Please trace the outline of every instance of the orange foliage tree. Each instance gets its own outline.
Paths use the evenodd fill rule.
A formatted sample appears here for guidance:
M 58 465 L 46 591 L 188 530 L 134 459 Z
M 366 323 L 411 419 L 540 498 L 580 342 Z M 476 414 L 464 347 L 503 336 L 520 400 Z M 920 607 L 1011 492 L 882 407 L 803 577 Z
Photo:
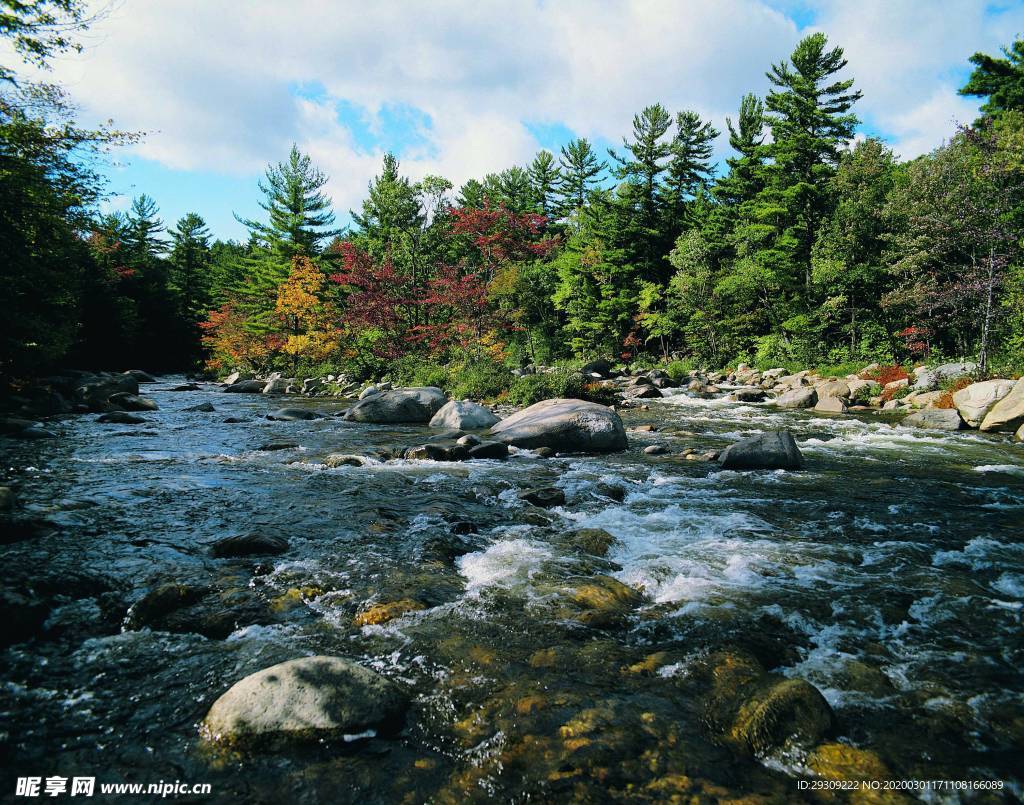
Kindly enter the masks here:
M 329 359 L 339 351 L 341 332 L 338 325 L 340 314 L 337 306 L 333 299 L 327 276 L 306 256 L 297 256 L 293 261 L 290 276 L 279 286 L 275 312 L 281 317 L 284 328 L 284 339 L 281 350 L 292 359 L 293 371 L 297 371 L 300 361 L 320 363 Z

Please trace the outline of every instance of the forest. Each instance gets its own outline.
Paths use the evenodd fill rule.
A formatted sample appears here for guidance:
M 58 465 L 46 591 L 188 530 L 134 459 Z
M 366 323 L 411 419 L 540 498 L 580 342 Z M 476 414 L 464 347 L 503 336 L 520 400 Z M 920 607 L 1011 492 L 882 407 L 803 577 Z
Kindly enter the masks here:
M 0 78 L 0 300 L 3 316 L 0 371 L 10 379 L 62 366 L 200 371 L 279 370 L 295 376 L 334 372 L 361 379 L 388 374 L 409 381 L 447 376 L 476 377 L 492 393 L 502 367 L 575 363 L 601 357 L 638 365 L 831 367 L 972 358 L 983 373 L 1024 371 L 1024 40 L 1017 39 L 998 55 L 971 55 L 973 71 L 960 93 L 984 99 L 980 118 L 949 132 L 947 143 L 925 156 L 902 162 L 881 139 L 858 134 L 858 87 L 840 47 L 814 32 L 767 70 L 770 92 L 739 98 L 735 117 L 716 122 L 654 103 L 637 112 L 620 147 L 601 152 L 582 136 L 520 165 L 455 186 L 442 176 L 408 179 L 395 155 L 387 153 L 349 227 L 338 226 L 323 174 L 297 147 L 269 168 L 258 187 L 263 217 L 240 220 L 250 232 L 246 242 L 214 240 L 200 209 L 172 223 L 161 220 L 158 188 L 135 198 L 127 212 L 103 213 L 99 159 L 138 138 L 128 131 L 82 129 L 60 87 L 21 79 L 6 67 Z M 29 61 L 40 63 L 74 43 L 16 10 L 3 18 L 3 32 Z M 725 131 L 731 152 L 722 165 L 713 160 L 714 142 Z M 72 15 L 82 10 L 71 0 L 55 4 Z

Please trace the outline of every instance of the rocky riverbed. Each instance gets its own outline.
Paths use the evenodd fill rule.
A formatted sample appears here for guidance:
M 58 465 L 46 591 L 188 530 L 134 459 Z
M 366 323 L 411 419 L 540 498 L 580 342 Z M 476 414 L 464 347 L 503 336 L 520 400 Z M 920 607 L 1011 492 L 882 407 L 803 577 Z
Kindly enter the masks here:
M 217 801 L 281 802 L 541 800 L 800 799 L 799 779 L 1001 780 L 1003 791 L 973 794 L 973 801 L 1009 801 L 1022 795 L 1024 652 L 1024 447 L 1009 434 L 904 427 L 897 411 L 788 409 L 709 386 L 631 393 L 635 406 L 621 411 L 626 450 L 612 425 L 597 452 L 563 454 L 538 442 L 507 446 L 500 429 L 469 429 L 479 443 L 501 443 L 508 457 L 473 457 L 458 431 L 436 438 L 461 413 L 448 410 L 436 427 L 340 418 L 352 400 L 220 393 L 220 386 L 162 377 L 140 389 L 101 389 L 92 396 L 120 394 L 125 416 L 99 422 L 102 405 L 83 391 L 79 403 L 96 413 L 57 416 L 33 428 L 50 438 L 3 438 L 5 495 L 3 765 L 19 774 L 211 782 Z M 714 459 L 739 439 L 775 431 L 790 431 L 801 460 L 785 470 L 735 468 Z M 958 801 L 958 793 L 931 792 L 930 801 Z

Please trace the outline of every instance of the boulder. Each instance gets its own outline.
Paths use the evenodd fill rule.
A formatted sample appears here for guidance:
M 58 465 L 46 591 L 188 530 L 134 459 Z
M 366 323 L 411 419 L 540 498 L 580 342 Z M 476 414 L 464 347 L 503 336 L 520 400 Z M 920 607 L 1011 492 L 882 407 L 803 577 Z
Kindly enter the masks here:
M 276 410 L 267 416 L 267 420 L 278 421 L 289 421 L 312 420 L 323 418 L 323 414 L 305 408 L 287 407 Z
M 565 538 L 566 543 L 580 552 L 600 557 L 606 556 L 610 549 L 617 541 L 614 535 L 603 529 L 597 528 L 581 528 L 567 534 Z
M 843 399 L 837 396 L 827 396 L 829 397 L 820 398 L 815 405 L 813 410 L 826 413 L 846 413 L 848 409 Z
M 572 399 L 552 399 L 539 402 L 502 420 L 491 429 L 490 434 L 506 444 L 529 449 L 546 447 L 556 451 L 577 452 L 612 452 L 626 449 L 628 442 L 621 419 L 611 408 L 595 403 Z
M 611 376 L 612 372 L 612 365 L 607 359 L 597 359 L 587 363 L 581 368 L 581 372 L 586 376 L 597 375 L 602 378 L 607 378 Z
M 373 395 L 380 393 L 381 389 L 377 388 L 379 387 L 371 384 L 360 392 L 358 399 L 362 400 Z
M 846 381 L 850 397 L 856 397 L 862 389 L 867 389 L 867 394 L 872 395 L 877 394 L 881 392 L 881 386 L 877 381 L 854 378 Z
M 734 391 L 729 395 L 729 399 L 739 402 L 745 402 L 749 403 L 762 401 L 766 398 L 766 394 L 764 390 L 755 388 L 741 388 Z
M 188 392 L 201 390 L 201 387 L 197 384 L 193 382 L 187 383 L 175 386 L 169 389 L 169 391 L 176 392 Z
M 210 550 L 213 556 L 219 558 L 233 558 L 258 555 L 275 555 L 283 553 L 288 550 L 289 544 L 284 538 L 274 535 L 255 532 L 250 534 L 225 537 L 213 543 Z
M 803 679 L 791 678 L 764 687 L 741 706 L 730 729 L 730 737 L 756 755 L 763 755 L 772 749 L 790 744 L 811 746 L 819 742 L 834 727 L 834 716 L 831 708 L 818 689 Z
M 729 446 L 719 455 L 718 460 L 723 468 L 733 470 L 760 469 L 773 469 L 796 470 L 801 468 L 803 464 L 802 455 L 792 435 L 786 431 L 773 431 L 744 439 Z
M 1014 431 L 1024 424 L 1024 377 L 1015 382 L 1010 392 L 996 403 L 987 413 L 981 423 L 980 430 L 985 431 Z
M 136 411 L 154 411 L 160 409 L 156 402 L 150 399 L 124 392 L 120 392 L 112 395 L 108 398 L 108 403 L 119 407 L 125 410 Z
M 623 393 L 626 398 L 635 399 L 656 399 L 664 396 L 660 390 L 655 385 L 639 384 L 639 383 L 626 388 Z
M 442 406 L 429 422 L 430 427 L 462 430 L 488 428 L 498 423 L 500 419 L 488 409 L 477 403 L 467 400 L 459 401 L 451 400 Z
M 150 374 L 142 370 L 136 369 L 132 369 L 124 372 L 123 374 L 132 378 L 139 384 L 154 383 L 158 381 Z
M 367 462 L 365 457 L 352 454 L 330 454 L 322 462 L 326 467 L 335 468 L 343 466 L 364 466 Z
M 943 409 L 933 408 L 920 410 L 910 414 L 901 423 L 908 426 L 929 429 L 956 431 L 962 428 L 964 424 L 958 411 L 954 409 Z
M 410 460 L 437 461 L 458 461 L 468 456 L 468 449 L 463 446 L 455 444 L 450 443 L 428 443 L 408 448 L 403 452 L 403 458 Z
M 814 388 L 807 387 L 798 387 L 786 392 L 777 397 L 775 401 L 776 405 L 780 408 L 789 409 L 801 409 L 814 407 L 818 400 L 818 395 Z
M 283 394 L 287 392 L 291 381 L 279 377 L 267 381 L 262 390 L 262 394 Z
M 504 442 L 490 441 L 484 441 L 479 444 L 469 447 L 468 456 L 469 459 L 483 459 L 500 460 L 508 457 L 508 446 Z
M 843 380 L 837 380 L 833 381 L 826 381 L 815 386 L 819 401 L 828 398 L 849 398 L 851 394 L 850 388 L 847 382 Z
M 1016 440 L 1019 441 L 1024 442 L 1024 425 L 1022 425 L 1017 431 L 1015 435 Z
M 668 449 L 663 445 L 649 445 L 643 449 L 644 454 L 649 455 L 661 455 L 667 453 Z
M 303 380 L 301 389 L 301 393 L 305 395 L 312 395 L 324 390 L 325 381 L 321 378 L 308 378 Z
M 293 741 L 312 741 L 361 735 L 370 730 L 388 733 L 400 727 L 407 704 L 406 699 L 395 685 L 379 674 L 349 660 L 328 656 L 314 656 L 296 659 L 266 668 L 242 679 L 216 700 L 203 722 L 202 733 L 207 740 L 237 747 L 265 747 Z
M 996 379 L 972 384 L 954 393 L 953 398 L 953 403 L 966 423 L 971 427 L 978 428 L 990 410 L 1001 400 L 1009 395 L 1015 384 L 1013 380 Z
M 443 391 L 435 387 L 408 387 L 379 392 L 361 399 L 346 412 L 344 420 L 371 423 L 396 423 L 427 424 L 447 401 Z
M 102 415 L 97 418 L 97 422 L 108 424 L 142 424 L 149 421 L 137 415 L 122 411 L 115 411 Z
M 250 372 L 235 371 L 224 378 L 221 382 L 226 385 L 233 385 L 243 381 L 254 380 L 254 375 Z
M 561 505 L 565 502 L 565 495 L 562 490 L 554 487 L 546 487 L 528 490 L 520 494 L 519 498 L 524 501 L 536 506 L 546 508 Z
M 73 391 L 73 397 L 76 402 L 87 406 L 89 410 L 100 411 L 104 410 L 110 396 L 119 393 L 138 395 L 138 381 L 130 375 L 90 376 L 78 382 Z
M 297 448 L 298 444 L 293 442 L 279 441 L 273 441 L 262 444 L 256 449 L 261 452 L 272 452 Z
M 248 393 L 257 394 L 262 393 L 267 384 L 265 381 L 252 379 L 238 381 L 223 388 L 223 392 L 230 393 Z
M 919 367 L 914 370 L 915 380 L 914 387 L 923 390 L 929 390 L 937 388 L 943 380 L 950 380 L 974 373 L 978 368 L 978 364 L 971 362 L 956 362 L 941 365 L 933 368 Z
M 205 402 L 197 405 L 188 407 L 182 410 L 188 412 L 215 412 L 215 408 L 211 402 Z
M 126 630 L 133 631 L 148 627 L 155 628 L 164 616 L 174 611 L 191 606 L 204 597 L 210 591 L 204 587 L 173 583 L 160 585 L 150 590 L 141 598 L 131 605 L 124 619 L 123 625 Z

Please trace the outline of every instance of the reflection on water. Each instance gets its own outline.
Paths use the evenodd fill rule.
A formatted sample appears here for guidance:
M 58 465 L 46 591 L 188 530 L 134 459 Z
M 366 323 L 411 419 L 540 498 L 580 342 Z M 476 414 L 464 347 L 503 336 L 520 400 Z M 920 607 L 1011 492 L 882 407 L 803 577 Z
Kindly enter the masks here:
M 540 460 L 525 450 L 507 461 L 454 464 L 381 460 L 377 452 L 422 442 L 426 429 L 359 425 L 335 419 L 272 423 L 263 417 L 274 404 L 259 396 L 167 392 L 164 384 L 146 390 L 162 407 L 142 426 L 99 425 L 93 416 L 66 418 L 55 441 L 5 444 L 5 472 L 34 517 L 52 527 L 4 547 L 7 587 L 46 604 L 45 637 L 4 651 L 4 765 L 23 773 L 98 775 L 109 780 L 207 780 L 224 801 L 393 801 L 517 799 L 722 797 L 747 794 L 796 799 L 795 781 L 813 762 L 799 756 L 743 757 L 709 740 L 691 668 L 716 650 L 741 647 L 767 667 L 817 685 L 838 715 L 836 740 L 875 751 L 895 778 L 929 779 L 1000 778 L 1019 796 L 1024 733 L 1024 541 L 1024 446 L 974 433 L 939 434 L 896 427 L 877 416 L 832 418 L 678 395 L 623 416 L 627 425 L 656 424 L 657 432 L 633 432 L 627 454 Z M 216 697 L 240 677 L 276 662 L 313 653 L 356 658 L 407 688 L 414 702 L 403 736 L 353 747 L 309 746 L 271 756 L 213 757 L 199 742 L 196 724 Z M 792 428 L 807 461 L 803 472 L 735 473 L 681 457 L 683 448 L 719 448 L 739 437 L 778 427 Z M 166 581 L 203 587 L 203 604 L 167 631 L 120 632 L 124 612 L 148 590 Z M 208 545 L 223 536 L 256 531 L 285 537 L 291 548 L 279 557 L 212 559 Z M 541 511 L 518 500 L 520 490 L 544 484 L 564 489 L 565 505 Z M 604 557 L 581 552 L 567 535 L 580 528 L 602 529 L 613 537 Z M 394 620 L 354 625 L 355 614 L 396 600 L 416 603 Z M 367 466 L 324 467 L 323 458 L 337 452 L 370 456 Z M 618 582 L 644 594 L 640 605 L 627 604 Z M 327 412 L 341 410 L 338 401 L 300 403 Z M 216 404 L 214 414 L 183 410 L 205 400 Z M 670 448 L 664 457 L 641 454 L 649 443 Z M 294 442 L 297 448 L 260 451 L 270 441 Z

